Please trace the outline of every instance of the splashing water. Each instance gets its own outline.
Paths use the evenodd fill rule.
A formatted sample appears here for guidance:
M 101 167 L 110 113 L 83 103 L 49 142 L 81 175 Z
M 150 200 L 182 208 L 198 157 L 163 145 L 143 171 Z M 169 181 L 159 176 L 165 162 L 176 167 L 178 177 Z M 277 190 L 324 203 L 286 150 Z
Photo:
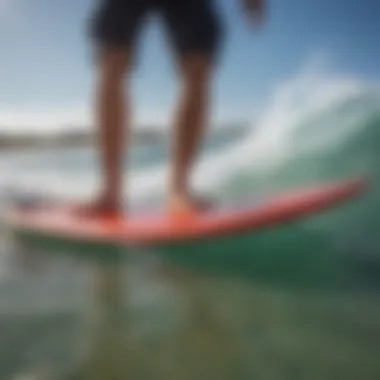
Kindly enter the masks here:
M 303 182 L 308 178 L 332 177 L 345 170 L 350 174 L 353 167 L 372 174 L 378 172 L 379 152 L 380 103 L 377 91 L 359 80 L 311 72 L 305 71 L 278 86 L 258 117 L 253 121 L 249 135 L 229 143 L 220 152 L 205 152 L 194 179 L 197 187 L 221 196 L 230 197 L 237 193 L 255 193 L 261 188 L 283 187 L 295 179 L 295 172 Z M 269 350 L 280 358 L 279 370 L 282 376 L 296 361 L 306 365 L 304 370 L 329 367 L 339 369 L 342 378 L 357 378 L 357 371 L 367 370 L 371 379 L 371 368 L 379 374 L 378 357 L 374 342 L 378 337 L 379 306 L 374 300 L 328 298 L 323 300 L 310 295 L 298 297 L 244 286 L 235 288 L 223 283 L 214 287 L 207 302 L 225 310 L 235 330 L 247 339 L 254 334 L 247 351 L 256 361 L 249 360 L 244 365 L 257 376 L 268 379 L 268 368 L 273 368 L 273 363 L 265 365 Z M 89 295 L 84 292 L 83 272 L 77 263 L 65 266 L 59 261 L 49 276 L 21 279 L 11 272 L 5 257 L 1 256 L 0 291 L 2 295 L 2 315 L 1 323 L 3 343 L 0 347 L 2 363 L 0 376 L 22 370 L 37 359 L 59 367 L 64 363 L 71 363 L 77 345 L 79 325 L 77 314 Z M 281 274 L 300 263 L 309 269 L 316 262 L 315 256 L 332 256 L 335 249 L 357 249 L 361 259 L 367 251 L 379 252 L 377 211 L 380 204 L 380 194 L 375 192 L 358 214 L 344 214 L 335 225 L 334 234 L 327 235 L 327 229 L 308 229 L 304 226 L 252 242 L 245 241 L 232 252 L 233 258 L 227 265 L 234 263 L 241 268 L 256 267 L 267 259 L 260 269 L 278 262 L 276 275 Z M 46 190 L 64 197 L 86 197 L 97 187 L 93 152 L 86 150 L 73 150 L 68 152 L 4 155 L 0 164 L 0 185 L 14 183 L 27 189 Z M 146 202 L 158 195 L 162 198 L 168 167 L 163 158 L 158 166 L 133 166 L 128 192 L 134 202 Z M 157 305 L 160 291 L 169 299 L 166 293 L 144 275 L 132 281 L 139 290 L 133 294 L 145 308 L 145 315 L 141 311 L 133 330 L 150 337 L 151 319 L 157 318 L 155 323 L 158 330 L 168 323 L 167 315 L 161 313 L 166 323 L 162 323 L 159 315 L 147 306 L 152 298 Z M 149 346 L 141 357 L 141 368 L 146 368 L 148 359 L 154 359 L 154 353 Z M 231 342 L 229 334 L 225 341 L 217 340 L 214 346 L 220 348 L 230 348 Z M 325 358 L 310 354 L 310 346 L 327 353 Z M 334 360 L 336 352 L 343 352 L 348 361 Z M 105 348 L 96 361 L 100 363 L 107 353 Z M 178 352 L 169 348 L 167 354 L 170 359 Z M 249 244 L 248 255 L 243 256 L 244 245 Z M 184 372 L 181 359 L 178 363 L 177 371 Z M 338 333 L 330 327 L 332 323 L 339 325 Z M 116 336 L 124 336 L 125 330 L 116 330 Z M 194 331 L 189 331 L 189 341 L 195 336 Z M 322 378 L 331 378 L 327 369 Z M 332 247 L 326 240 L 340 243 Z M 209 253 L 201 251 L 199 256 L 203 258 Z M 260 259 L 252 262 L 253 253 Z M 222 362 L 218 353 L 216 362 Z M 190 370 L 196 367 L 188 364 Z
M 354 78 L 344 78 L 318 74 L 314 71 L 304 72 L 278 85 L 261 113 L 251 124 L 251 132 L 232 144 L 226 144 L 225 149 L 213 154 L 205 153 L 194 176 L 194 184 L 201 189 L 214 194 L 223 194 L 225 188 L 230 187 L 235 179 L 244 176 L 263 179 L 266 175 L 276 173 L 294 159 L 296 155 L 304 151 L 333 149 L 334 145 L 343 141 L 363 126 L 360 122 L 368 110 L 361 107 L 354 108 L 346 119 L 339 112 L 333 117 L 334 111 L 351 101 L 358 101 L 369 94 L 369 87 Z M 40 165 L 41 161 L 46 160 L 46 154 L 31 154 L 40 167 L 34 168 L 24 164 L 31 160 L 26 156 L 18 165 L 16 159 L 11 170 L 9 160 L 4 161 L 1 167 L 0 183 L 16 183 L 18 186 L 37 190 L 46 189 L 47 182 L 51 191 L 61 196 L 80 197 L 88 196 L 99 186 L 92 152 L 74 152 L 74 157 L 78 157 L 78 161 L 75 165 L 81 168 L 81 163 L 85 158 L 88 165 L 74 172 L 69 172 L 52 158 L 51 165 Z M 126 181 L 128 194 L 132 201 L 141 203 L 152 198 L 163 197 L 169 166 L 163 160 L 160 166 L 136 168 L 129 173 L 131 178 Z M 304 137 L 301 141 L 296 137 L 300 134 Z M 247 192 L 253 190 L 247 187 Z

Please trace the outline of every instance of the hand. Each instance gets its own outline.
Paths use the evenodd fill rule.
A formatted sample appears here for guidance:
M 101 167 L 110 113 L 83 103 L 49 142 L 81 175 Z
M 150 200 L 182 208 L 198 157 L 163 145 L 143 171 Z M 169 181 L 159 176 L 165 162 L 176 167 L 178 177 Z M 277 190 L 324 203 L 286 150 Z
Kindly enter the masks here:
M 243 2 L 243 9 L 246 16 L 248 22 L 251 26 L 260 25 L 263 23 L 264 15 L 265 11 L 264 6 L 265 8 L 264 1 L 266 0 L 242 0 Z

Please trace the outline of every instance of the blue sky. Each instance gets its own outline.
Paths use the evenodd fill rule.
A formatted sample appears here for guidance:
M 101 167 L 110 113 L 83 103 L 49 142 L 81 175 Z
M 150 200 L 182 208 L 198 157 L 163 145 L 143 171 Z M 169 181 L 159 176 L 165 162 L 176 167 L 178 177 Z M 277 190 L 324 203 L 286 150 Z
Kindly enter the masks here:
M 340 73 L 348 73 L 370 79 L 377 78 L 380 72 L 380 51 L 378 47 L 380 4 L 377 0 L 356 1 L 352 0 L 273 0 L 268 3 L 269 7 L 267 21 L 260 30 L 252 30 L 247 27 L 242 16 L 240 5 L 241 0 L 214 0 L 219 5 L 227 33 L 215 88 L 215 109 L 218 120 L 243 120 L 251 117 L 255 107 L 272 89 L 275 84 L 299 71 L 303 64 L 313 55 L 325 54 L 330 58 L 331 70 Z M 91 51 L 85 32 L 86 21 L 95 5 L 96 0 L 0 0 L 0 124 L 17 125 L 44 125 L 47 129 L 51 123 L 88 122 L 93 74 Z M 145 31 L 139 56 L 140 66 L 136 73 L 133 89 L 136 121 L 149 122 L 164 122 L 170 119 L 170 110 L 174 100 L 177 87 L 158 20 L 152 20 Z

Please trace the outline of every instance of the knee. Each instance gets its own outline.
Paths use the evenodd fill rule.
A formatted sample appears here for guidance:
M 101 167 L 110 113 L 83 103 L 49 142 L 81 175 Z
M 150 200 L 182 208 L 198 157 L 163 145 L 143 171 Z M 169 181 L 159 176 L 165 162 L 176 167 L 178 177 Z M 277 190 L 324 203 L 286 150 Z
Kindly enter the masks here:
M 116 50 L 102 52 L 100 65 L 101 75 L 102 79 L 110 83 L 114 83 L 116 84 L 121 82 L 125 79 L 126 75 L 129 71 L 129 56 L 124 51 Z
M 208 86 L 210 80 L 211 74 L 211 69 L 210 60 L 202 56 L 194 56 L 186 61 L 183 65 L 183 69 L 182 73 L 183 82 L 186 88 L 194 90 L 199 90 L 204 88 Z

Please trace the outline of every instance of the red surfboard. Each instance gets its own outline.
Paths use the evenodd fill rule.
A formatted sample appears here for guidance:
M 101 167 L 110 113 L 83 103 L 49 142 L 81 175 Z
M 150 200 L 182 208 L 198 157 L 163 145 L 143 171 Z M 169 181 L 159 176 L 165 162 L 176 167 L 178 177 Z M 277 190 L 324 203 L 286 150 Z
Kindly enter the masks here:
M 366 182 L 361 179 L 355 179 L 298 189 L 271 197 L 265 201 L 243 208 L 216 209 L 208 212 L 200 212 L 189 215 L 175 215 L 163 212 L 150 212 L 127 216 L 106 216 L 95 218 L 85 218 L 74 213 L 71 208 L 66 205 L 54 205 L 46 208 L 39 206 L 24 208 L 12 207 L 5 219 L 8 226 L 12 231 L 63 239 L 85 243 L 113 243 L 137 244 L 145 246 L 153 246 L 171 243 L 181 243 L 208 238 L 216 238 L 227 235 L 236 235 L 249 232 L 256 233 L 263 229 L 269 228 L 323 211 L 335 207 L 339 204 L 360 196 L 366 188 Z

